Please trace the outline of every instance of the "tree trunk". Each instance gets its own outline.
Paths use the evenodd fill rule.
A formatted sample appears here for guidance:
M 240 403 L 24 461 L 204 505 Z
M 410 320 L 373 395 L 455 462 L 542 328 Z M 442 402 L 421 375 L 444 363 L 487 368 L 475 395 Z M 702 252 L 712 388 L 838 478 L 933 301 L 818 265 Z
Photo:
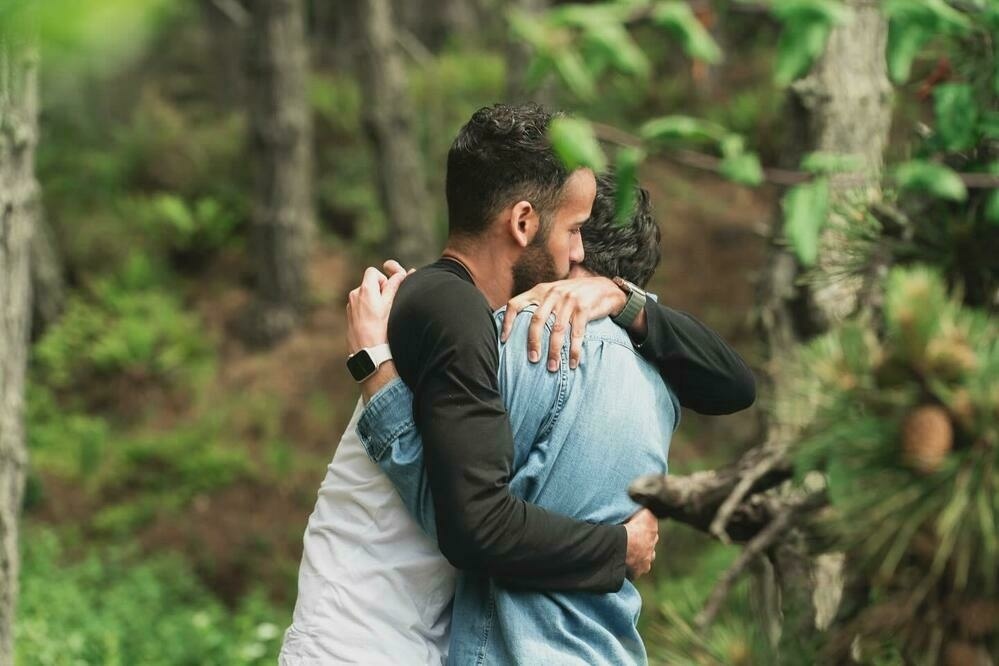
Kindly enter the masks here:
M 770 404 L 780 407 L 794 399 L 785 395 L 785 363 L 795 348 L 855 311 L 861 281 L 841 278 L 839 268 L 845 260 L 843 229 L 850 219 L 836 211 L 837 206 L 857 195 L 868 200 L 877 196 L 877 181 L 889 131 L 891 90 L 886 74 L 885 49 L 887 26 L 877 7 L 863 0 L 846 0 L 854 13 L 852 22 L 833 30 L 824 54 L 808 75 L 793 84 L 789 101 L 789 149 L 782 158 L 783 165 L 797 167 L 803 154 L 815 151 L 857 156 L 870 177 L 866 183 L 847 185 L 833 177 L 830 198 L 833 211 L 821 238 L 818 265 L 808 273 L 808 282 L 800 282 L 804 272 L 794 256 L 776 241 L 782 236 L 782 215 L 775 213 L 771 254 L 760 290 L 760 324 L 770 358 Z M 690 523 L 704 526 L 705 516 L 691 513 L 690 507 L 719 506 L 707 530 L 721 538 L 740 538 L 759 531 L 758 517 L 773 515 L 794 496 L 783 488 L 769 488 L 780 479 L 790 446 L 800 434 L 801 423 L 778 414 L 765 420 L 765 442 L 746 453 L 737 465 L 738 481 L 733 483 L 729 470 L 699 473 L 701 477 L 663 477 L 657 484 L 645 479 L 632 485 L 633 496 L 659 515 L 696 515 Z M 784 627 L 784 642 L 806 641 L 818 626 L 830 623 L 842 594 L 843 557 L 811 553 L 815 545 L 799 527 L 791 527 L 766 553 L 773 572 L 757 579 L 758 607 L 773 609 L 762 618 L 768 630 L 783 619 L 795 617 L 794 625 Z M 717 491 L 727 486 L 734 489 L 720 504 Z M 654 499 L 643 497 L 643 490 L 654 490 Z M 777 592 L 779 604 L 767 601 Z M 719 516 L 730 516 L 734 523 L 723 520 Z M 753 493 L 767 492 L 763 499 Z M 737 536 L 738 529 L 750 530 Z
M 246 331 L 252 341 L 265 345 L 273 343 L 287 335 L 296 325 L 308 297 L 307 262 L 315 230 L 312 194 L 312 139 L 310 113 L 307 95 L 308 51 L 304 25 L 303 0 L 253 0 L 251 7 L 251 35 L 249 41 L 251 96 L 250 118 L 255 189 L 251 225 L 251 250 L 257 273 L 257 299 L 249 314 Z
M 24 387 L 30 323 L 30 243 L 37 209 L 38 187 L 34 174 L 34 160 L 37 137 L 38 89 L 37 81 L 38 55 L 37 45 L 24 34 L 8 34 L 0 29 L 0 664 L 13 664 L 13 625 L 19 573 L 18 524 L 23 493 L 27 455 L 24 437 Z
M 414 114 L 406 86 L 405 73 L 395 33 L 389 0 L 358 0 L 350 5 L 353 25 L 357 26 L 356 54 L 358 74 L 362 85 L 364 126 L 375 152 L 380 199 L 388 221 L 387 247 L 390 253 L 407 267 L 421 265 L 432 259 L 439 248 L 434 229 L 433 207 L 424 176 L 425 169 L 416 135 Z
M 803 269 L 788 249 L 773 244 L 770 275 L 764 285 L 761 307 L 771 361 L 774 405 L 794 398 L 783 396 L 783 361 L 789 351 L 844 319 L 856 310 L 862 278 L 843 271 L 849 257 L 844 247 L 846 225 L 852 222 L 837 208 L 851 197 L 869 200 L 876 195 L 891 119 L 891 87 L 888 79 L 885 55 L 887 24 L 877 5 L 861 0 L 846 0 L 854 14 L 851 22 L 833 29 L 822 57 L 807 76 L 792 84 L 789 102 L 790 148 L 783 161 L 797 167 L 803 154 L 821 152 L 855 157 L 869 179 L 863 185 L 845 185 L 834 176 L 831 181 L 829 218 L 820 238 L 819 260 L 802 285 Z M 843 560 L 838 556 L 811 557 L 799 535 L 791 534 L 777 551 L 778 578 L 785 607 L 794 607 L 800 620 L 797 627 L 787 627 L 794 637 L 829 624 L 841 597 Z M 770 422 L 767 428 L 768 440 L 787 445 L 801 433 L 784 423 Z M 782 217 L 776 214 L 774 238 L 781 237 Z

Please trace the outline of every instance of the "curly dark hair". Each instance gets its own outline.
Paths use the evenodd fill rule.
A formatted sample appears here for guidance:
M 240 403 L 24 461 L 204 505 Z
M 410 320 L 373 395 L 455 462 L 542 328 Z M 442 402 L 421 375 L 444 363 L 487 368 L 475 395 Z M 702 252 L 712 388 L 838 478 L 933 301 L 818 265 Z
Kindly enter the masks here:
M 636 203 L 629 221 L 624 224 L 618 224 L 615 219 L 615 203 L 616 183 L 613 174 L 608 173 L 597 176 L 597 189 L 590 219 L 582 226 L 582 240 L 585 254 L 582 266 L 593 273 L 609 277 L 618 276 L 644 288 L 661 262 L 661 233 L 653 214 L 647 191 L 636 184 Z
M 487 229 L 491 221 L 504 207 L 522 200 L 530 201 L 538 212 L 544 230 L 559 201 L 562 189 L 570 174 L 556 154 L 547 136 L 547 132 L 552 120 L 562 114 L 553 113 L 536 104 L 513 105 L 497 104 L 479 109 L 461 129 L 451 146 L 447 157 L 446 194 L 448 207 L 449 233 L 453 236 L 477 236 Z

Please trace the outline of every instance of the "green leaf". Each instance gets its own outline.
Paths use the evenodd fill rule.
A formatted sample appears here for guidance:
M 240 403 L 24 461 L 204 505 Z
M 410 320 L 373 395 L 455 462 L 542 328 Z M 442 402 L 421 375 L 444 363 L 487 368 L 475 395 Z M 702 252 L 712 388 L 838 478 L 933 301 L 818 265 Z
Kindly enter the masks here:
M 934 107 L 936 119 L 936 131 L 942 142 L 945 150 L 956 151 L 967 149 L 975 144 L 978 115 L 971 85 L 963 83 L 950 83 L 937 86 L 934 90 Z
M 554 67 L 565 84 L 574 95 L 583 100 L 590 101 L 596 96 L 596 88 L 594 80 L 579 55 L 573 50 L 565 49 L 553 56 Z
M 895 83 L 904 83 L 910 76 L 912 63 L 924 44 L 935 35 L 963 32 L 970 28 L 970 22 L 967 16 L 951 7 L 945 0 L 885 0 L 884 11 L 889 20 L 889 29 L 887 55 L 890 76 Z
M 904 83 L 910 76 L 912 63 L 932 34 L 930 30 L 923 25 L 901 21 L 890 21 L 887 49 L 887 55 L 889 74 L 892 80 L 898 84 Z
M 587 167 L 598 173 L 602 172 L 606 169 L 607 163 L 606 157 L 596 138 L 591 124 L 583 120 L 572 118 L 556 118 L 552 123 L 549 129 L 549 135 L 556 152 L 569 169 Z
M 722 51 L 714 39 L 697 18 L 688 4 L 681 1 L 657 2 L 651 14 L 652 23 L 669 31 L 679 38 L 685 53 L 691 58 L 713 64 L 721 63 L 722 57 Z
M 615 222 L 619 225 L 623 226 L 628 224 L 635 208 L 638 182 L 637 175 L 638 167 L 646 155 L 639 147 L 626 147 L 619 150 L 616 155 L 615 168 Z
M 806 266 L 813 266 L 817 258 L 820 233 L 828 214 L 828 183 L 824 177 L 811 182 L 796 186 L 788 191 L 782 202 L 784 213 L 784 234 L 801 263 Z
M 941 164 L 920 160 L 913 160 L 898 165 L 893 173 L 897 184 L 904 189 L 915 189 L 922 190 L 935 197 L 954 201 L 964 201 L 967 197 L 967 190 L 962 180 L 953 170 Z
M 727 134 L 724 128 L 714 123 L 688 116 L 674 115 L 651 120 L 642 125 L 639 131 L 640 136 L 647 141 L 668 140 L 680 140 L 710 142 L 721 141 Z
M 649 62 L 644 53 L 637 45 L 625 29 L 618 23 L 604 23 L 588 27 L 583 35 L 587 45 L 603 54 L 608 62 L 619 71 L 644 78 L 648 76 L 651 68 Z
M 735 182 L 755 187 L 763 182 L 763 171 L 757 155 L 753 153 L 745 151 L 744 142 L 741 136 L 733 134 L 726 137 L 721 141 L 720 146 L 723 157 L 720 167 L 720 171 L 723 176 Z
M 763 182 L 764 174 L 758 156 L 754 153 L 743 153 L 724 157 L 720 165 L 720 171 L 723 176 L 734 182 L 750 186 L 758 186 Z
M 780 86 L 786 86 L 796 79 L 807 74 L 815 60 L 822 54 L 832 26 L 822 18 L 811 17 L 805 18 L 797 18 L 786 23 L 778 41 L 775 68 L 775 82 Z
M 854 155 L 817 151 L 805 156 L 801 163 L 802 169 L 816 175 L 827 175 L 837 173 L 847 173 L 859 171 L 863 166 L 861 157 Z

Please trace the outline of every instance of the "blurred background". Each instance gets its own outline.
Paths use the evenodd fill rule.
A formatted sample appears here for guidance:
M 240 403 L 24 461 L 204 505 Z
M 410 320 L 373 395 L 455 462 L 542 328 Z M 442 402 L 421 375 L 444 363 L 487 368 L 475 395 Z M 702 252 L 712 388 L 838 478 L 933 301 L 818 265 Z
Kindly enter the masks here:
M 852 168 L 800 160 L 810 151 L 858 152 L 818 140 L 814 122 L 801 124 L 802 91 L 786 85 L 808 74 L 833 34 L 849 33 L 839 12 L 855 2 L 611 2 L 569 5 L 545 0 L 146 0 L 54 1 L 24 20 L 25 0 L 0 2 L 1 46 L 29 49 L 27 72 L 37 75 L 36 194 L 32 194 L 31 282 L 34 290 L 24 403 L 25 443 L 30 459 L 24 480 L 20 585 L 14 633 L 18 664 L 273 664 L 294 605 L 302 536 L 320 482 L 359 393 L 345 370 L 344 303 L 366 266 L 393 256 L 414 267 L 430 261 L 442 247 L 446 226 L 443 188 L 445 152 L 458 129 L 477 108 L 498 101 L 535 99 L 593 122 L 569 127 L 558 143 L 567 159 L 600 167 L 612 162 L 649 190 L 663 234 L 663 261 L 650 287 L 669 305 L 693 313 L 733 343 L 763 380 L 772 374 L 774 269 L 791 264 L 782 303 L 793 313 L 816 310 L 796 297 L 814 270 L 843 275 L 822 263 L 828 203 L 814 187 L 788 199 L 788 190 Z M 852 203 L 865 250 L 852 266 L 876 315 L 866 329 L 881 335 L 886 277 L 894 265 L 930 262 L 941 308 L 974 307 L 982 316 L 964 344 L 983 356 L 960 372 L 988 373 L 996 368 L 995 321 L 999 203 L 994 196 L 997 140 L 995 39 L 999 14 L 991 2 L 912 2 L 893 10 L 895 49 L 905 76 L 879 68 L 873 131 L 856 138 L 890 160 L 908 161 L 884 196 Z M 708 630 L 694 619 L 717 582 L 743 550 L 673 521 L 664 521 L 657 567 L 643 584 L 642 628 L 653 663 L 773 664 L 773 634 L 760 622 L 748 579 L 738 583 Z M 671 447 L 670 472 L 679 475 L 729 464 L 773 433 L 774 391 L 765 390 L 758 405 L 745 413 L 712 419 L 686 412 Z M 994 396 L 983 381 L 970 395 L 981 425 L 954 426 L 991 453 L 971 504 L 982 512 L 967 548 L 984 540 L 985 564 L 974 558 L 964 585 L 995 563 L 996 451 Z M 886 430 L 872 438 L 895 442 L 907 409 L 928 401 L 949 406 L 952 395 L 925 381 L 882 414 Z M 992 604 L 982 632 L 960 632 L 974 659 L 994 659 L 997 610 Z M 863 663 L 903 663 L 901 639 L 864 655 Z M 812 317 L 812 327 L 793 328 L 795 344 L 831 328 L 828 318 Z M 927 477 L 891 462 L 899 486 Z M 821 445 L 805 464 L 825 470 Z M 933 659 L 944 659 L 949 633 L 937 643 Z M 883 53 L 889 23 L 881 18 L 879 43 Z M 810 384 L 795 395 L 830 392 Z M 912 190 L 908 209 L 896 194 Z M 819 362 L 798 372 L 810 378 Z

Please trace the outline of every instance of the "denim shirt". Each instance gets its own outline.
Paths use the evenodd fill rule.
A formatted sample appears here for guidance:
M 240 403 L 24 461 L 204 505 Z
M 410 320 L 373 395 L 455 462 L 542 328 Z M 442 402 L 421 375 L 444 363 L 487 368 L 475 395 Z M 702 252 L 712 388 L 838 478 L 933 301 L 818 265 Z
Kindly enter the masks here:
M 546 509 L 593 523 L 622 523 L 639 508 L 627 495 L 627 486 L 639 475 L 666 472 L 669 441 L 680 416 L 676 398 L 655 370 L 636 353 L 625 331 L 607 319 L 590 323 L 584 336 L 582 364 L 575 370 L 568 370 L 569 335 L 563 347 L 561 368 L 555 373 L 527 360 L 527 334 L 531 312 L 520 313 L 508 341 L 500 345 L 499 383 L 510 418 L 515 446 L 510 492 Z M 481 572 L 465 571 L 459 576 L 452 619 L 449 664 L 526 664 L 545 663 L 614 664 L 647 663 L 646 653 L 636 628 L 642 599 L 630 580 L 616 593 L 544 593 L 521 591 L 499 584 Z M 411 416 L 411 394 L 401 381 L 395 381 L 372 398 L 357 428 L 370 457 L 395 484 L 406 506 L 428 534 L 434 536 L 434 510 L 422 462 L 422 445 Z M 546 328 L 541 348 L 546 349 L 551 328 Z M 494 315 L 499 329 L 503 310 Z

